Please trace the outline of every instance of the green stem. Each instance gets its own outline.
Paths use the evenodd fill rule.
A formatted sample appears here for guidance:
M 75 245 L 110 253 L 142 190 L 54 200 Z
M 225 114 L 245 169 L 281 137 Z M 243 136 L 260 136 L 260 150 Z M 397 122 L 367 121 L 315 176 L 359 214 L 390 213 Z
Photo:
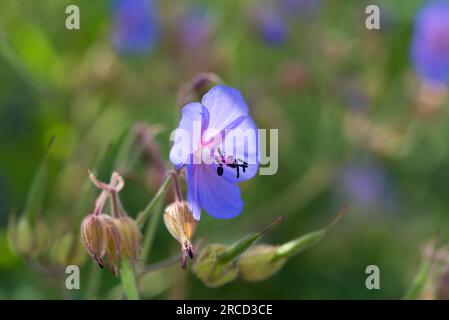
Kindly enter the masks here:
M 159 213 L 161 209 L 161 206 L 162 202 L 158 202 L 158 205 L 155 206 L 155 211 L 151 217 L 151 218 L 145 230 L 145 233 L 143 243 L 143 248 L 141 254 L 141 258 L 140 260 L 145 264 L 148 258 L 152 246 L 156 231 L 156 228 L 159 223 L 160 217 L 161 216 Z
M 92 263 L 89 277 L 89 281 L 86 294 L 86 298 L 90 300 L 94 300 L 98 298 L 97 296 L 101 278 L 101 272 L 99 272 L 97 265 L 94 263 Z
M 161 270 L 165 268 L 167 268 L 176 264 L 178 264 L 181 258 L 180 254 L 178 254 L 167 258 L 167 259 L 156 262 L 149 265 L 144 266 L 138 274 L 137 277 L 138 280 L 146 275 L 155 271 Z
M 139 213 L 136 219 L 137 225 L 142 226 L 143 225 L 145 221 L 153 210 L 153 208 L 160 198 L 164 195 L 170 184 L 172 179 L 171 175 L 167 175 L 166 179 L 165 180 L 161 186 L 156 194 L 151 201 L 142 212 Z
M 120 276 L 123 290 L 128 300 L 139 300 L 139 296 L 137 287 L 136 278 L 133 269 L 131 265 L 127 259 L 123 259 L 121 262 L 120 269 Z

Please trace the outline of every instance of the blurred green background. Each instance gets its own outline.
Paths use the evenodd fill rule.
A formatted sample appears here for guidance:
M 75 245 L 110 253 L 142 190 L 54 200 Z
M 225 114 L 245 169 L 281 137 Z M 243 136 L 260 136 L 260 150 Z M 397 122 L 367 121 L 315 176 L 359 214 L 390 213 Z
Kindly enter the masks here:
M 34 299 L 85 298 L 92 268 L 102 275 L 97 298 L 108 298 L 119 281 L 105 270 L 97 271 L 90 259 L 86 259 L 81 270 L 81 291 L 63 290 L 64 275 L 50 267 L 45 270 L 33 260 L 15 256 L 8 247 L 6 234 L 8 216 L 22 211 L 33 176 L 40 164 L 50 138 L 56 137 L 50 153 L 47 185 L 41 217 L 49 226 L 53 243 L 72 230 L 77 230 L 81 217 L 76 214 L 83 183 L 107 146 L 112 143 L 112 155 L 136 123 L 156 125 L 159 131 L 156 138 L 163 159 L 167 162 L 170 145 L 169 132 L 176 127 L 180 117 L 179 92 L 181 87 L 199 72 L 212 72 L 220 76 L 226 84 L 241 91 L 259 128 L 279 128 L 279 170 L 274 176 L 257 176 L 241 185 L 245 206 L 242 214 L 233 220 L 217 220 L 203 213 L 195 237 L 211 242 L 230 243 L 251 232 L 259 231 L 280 214 L 287 219 L 266 234 L 261 243 L 282 243 L 326 225 L 345 203 L 349 208 L 347 216 L 316 246 L 289 261 L 279 273 L 262 282 L 250 283 L 239 279 L 219 289 L 206 288 L 188 269 L 186 273 L 177 265 L 155 273 L 146 281 L 144 298 L 231 299 L 388 299 L 401 298 L 419 268 L 422 246 L 439 231 L 443 243 L 449 235 L 449 150 L 448 145 L 449 129 L 448 98 L 422 100 L 419 80 L 410 63 L 409 54 L 414 16 L 424 1 L 375 1 L 345 0 L 299 1 L 299 9 L 283 10 L 278 1 L 152 1 L 151 26 L 138 26 L 149 46 L 142 48 L 122 48 L 123 44 L 114 42 L 117 14 L 114 3 L 107 1 L 48 1 L 1 1 L 0 9 L 0 299 Z M 127 184 L 121 194 L 126 210 L 133 216 L 147 204 L 156 191 L 157 175 L 151 168 L 151 161 L 138 161 L 124 174 Z M 160 221 L 148 263 L 159 261 L 178 253 L 179 246 Z M 381 9 L 381 30 L 365 29 L 365 7 L 376 3 Z M 67 30 L 65 8 L 72 3 L 80 6 L 81 30 Z M 381 273 L 381 290 L 367 290 L 365 268 L 372 264 L 378 265 Z M 101 179 L 108 179 L 114 163 L 110 161 L 99 169 Z

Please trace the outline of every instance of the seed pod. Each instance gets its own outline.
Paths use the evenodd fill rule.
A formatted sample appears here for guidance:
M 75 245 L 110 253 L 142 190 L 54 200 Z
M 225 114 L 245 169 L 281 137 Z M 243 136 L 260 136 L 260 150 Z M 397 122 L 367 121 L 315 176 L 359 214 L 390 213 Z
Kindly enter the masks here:
M 271 276 L 281 269 L 287 260 L 288 259 L 280 259 L 276 261 L 272 260 L 276 253 L 277 247 L 270 245 L 265 245 L 261 244 L 250 248 L 240 257 L 237 264 L 239 269 L 240 275 L 242 278 L 248 281 L 260 281 L 265 279 Z
M 140 242 L 142 237 L 139 228 L 134 220 L 127 216 L 123 216 L 114 220 L 117 226 L 119 232 L 121 249 L 125 257 L 132 261 L 136 259 L 140 246 Z
M 104 214 L 95 215 L 91 214 L 84 219 L 81 224 L 81 238 L 83 243 L 86 250 L 93 259 L 97 262 L 100 267 L 104 267 L 103 257 L 106 253 L 108 245 L 108 237 L 110 221 L 112 218 Z
M 120 233 L 115 219 L 109 216 L 106 216 L 107 218 L 105 222 L 107 233 L 107 244 L 106 248 L 107 262 L 109 269 L 114 275 L 118 275 L 118 267 L 120 262 L 121 254 L 121 244 Z
M 193 258 L 193 247 L 191 241 L 191 239 L 196 230 L 197 225 L 197 221 L 193 217 L 193 215 L 189 208 L 188 202 L 184 201 L 175 201 L 166 208 L 163 216 L 165 225 L 170 233 L 181 245 L 183 256 L 182 265 L 184 269 L 186 267 L 186 263 L 187 257 Z

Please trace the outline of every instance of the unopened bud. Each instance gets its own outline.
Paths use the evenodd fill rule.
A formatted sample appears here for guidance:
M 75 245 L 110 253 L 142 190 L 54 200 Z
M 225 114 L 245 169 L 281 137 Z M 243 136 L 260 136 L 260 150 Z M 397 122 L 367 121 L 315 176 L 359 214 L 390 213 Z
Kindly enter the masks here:
M 119 218 L 114 219 L 118 229 L 120 237 L 120 243 L 122 251 L 126 258 L 132 261 L 136 259 L 140 246 L 140 242 L 142 237 L 139 228 L 134 220 L 127 216 L 124 216 Z
M 34 245 L 33 232 L 31 226 L 27 217 L 24 216 L 20 218 L 18 224 L 13 216 L 10 218 L 8 228 L 8 236 L 10 248 L 18 255 L 30 256 L 33 252 L 33 243 Z
M 277 250 L 277 246 L 268 245 L 256 245 L 250 248 L 246 251 L 243 254 L 239 259 L 237 264 L 239 269 L 240 275 L 243 279 L 250 281 L 260 281 L 265 279 L 271 276 L 275 273 L 280 270 L 287 260 L 288 259 L 280 259 L 273 262 L 273 258 L 275 255 Z
M 186 264 L 187 257 L 193 258 L 193 247 L 191 241 L 191 239 L 196 230 L 197 222 L 193 217 L 193 215 L 189 208 L 188 202 L 184 201 L 175 201 L 166 208 L 163 216 L 165 225 L 170 233 L 181 245 L 183 257 L 182 258 L 182 267 L 185 268 Z
M 85 252 L 81 243 L 78 238 L 72 233 L 67 233 L 58 238 L 54 243 L 51 248 L 50 255 L 52 262 L 61 266 L 74 265 L 80 265 L 84 263 L 86 256 Z
M 207 286 L 216 288 L 233 281 L 238 275 L 238 268 L 233 261 L 223 264 L 217 262 L 218 257 L 226 250 L 226 246 L 221 244 L 210 244 L 203 249 L 193 265 L 192 269 L 196 276 Z
M 46 223 L 42 220 L 38 220 L 36 223 L 34 233 L 34 241 L 35 251 L 36 255 L 40 255 L 39 254 L 44 252 L 49 248 L 51 241 L 51 237 L 50 232 Z
M 9 221 L 8 230 L 8 237 L 10 248 L 18 255 L 22 255 L 31 258 L 36 258 L 48 249 L 50 242 L 50 232 L 47 226 L 43 220 L 38 219 L 33 226 L 27 216 L 23 216 L 20 218 L 18 223 L 16 223 L 15 217 L 12 216 Z

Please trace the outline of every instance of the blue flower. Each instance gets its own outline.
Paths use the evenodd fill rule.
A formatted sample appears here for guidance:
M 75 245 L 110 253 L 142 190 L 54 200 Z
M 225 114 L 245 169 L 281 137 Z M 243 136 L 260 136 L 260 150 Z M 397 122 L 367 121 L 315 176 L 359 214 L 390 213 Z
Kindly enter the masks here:
M 195 219 L 199 220 L 202 207 L 211 216 L 222 219 L 233 218 L 241 213 L 243 205 L 237 183 L 248 179 L 254 176 L 258 169 L 257 128 L 249 114 L 248 108 L 242 96 L 238 90 L 217 84 L 203 96 L 201 103 L 197 102 L 190 103 L 184 106 L 179 126 L 172 134 L 172 138 L 175 142 L 170 152 L 170 161 L 179 168 L 185 165 L 187 181 L 187 199 Z
M 411 56 L 412 62 L 417 73 L 426 81 L 445 83 L 449 80 L 449 2 L 445 1 L 433 1 L 422 8 L 416 17 L 415 22 L 415 26 L 411 49 Z
M 158 26 L 156 16 L 156 10 L 153 0 L 116 0 L 114 4 L 113 44 L 118 52 L 124 54 L 146 54 L 152 51 L 157 40 L 158 36 Z
M 209 14 L 205 8 L 198 6 L 189 9 L 184 15 L 181 20 L 181 40 L 183 45 L 186 49 L 193 50 L 198 50 L 206 45 L 211 35 L 211 26 L 212 28 L 211 18 Z
M 346 199 L 350 201 L 348 204 L 362 208 L 369 208 L 388 207 L 391 203 L 391 194 L 392 192 L 387 174 L 382 167 L 370 161 L 355 162 L 345 165 L 340 172 L 338 182 L 338 192 Z
M 308 19 L 314 17 L 316 13 L 322 4 L 322 0 L 280 0 L 280 5 L 281 11 L 286 15 L 292 18 L 304 20 L 304 19 Z
M 288 34 L 288 30 L 287 26 L 283 17 L 276 9 L 270 6 L 260 7 L 261 8 L 256 9 L 255 16 L 256 27 L 257 27 L 260 36 L 263 41 L 270 45 L 277 46 L 283 44 L 287 40 Z

